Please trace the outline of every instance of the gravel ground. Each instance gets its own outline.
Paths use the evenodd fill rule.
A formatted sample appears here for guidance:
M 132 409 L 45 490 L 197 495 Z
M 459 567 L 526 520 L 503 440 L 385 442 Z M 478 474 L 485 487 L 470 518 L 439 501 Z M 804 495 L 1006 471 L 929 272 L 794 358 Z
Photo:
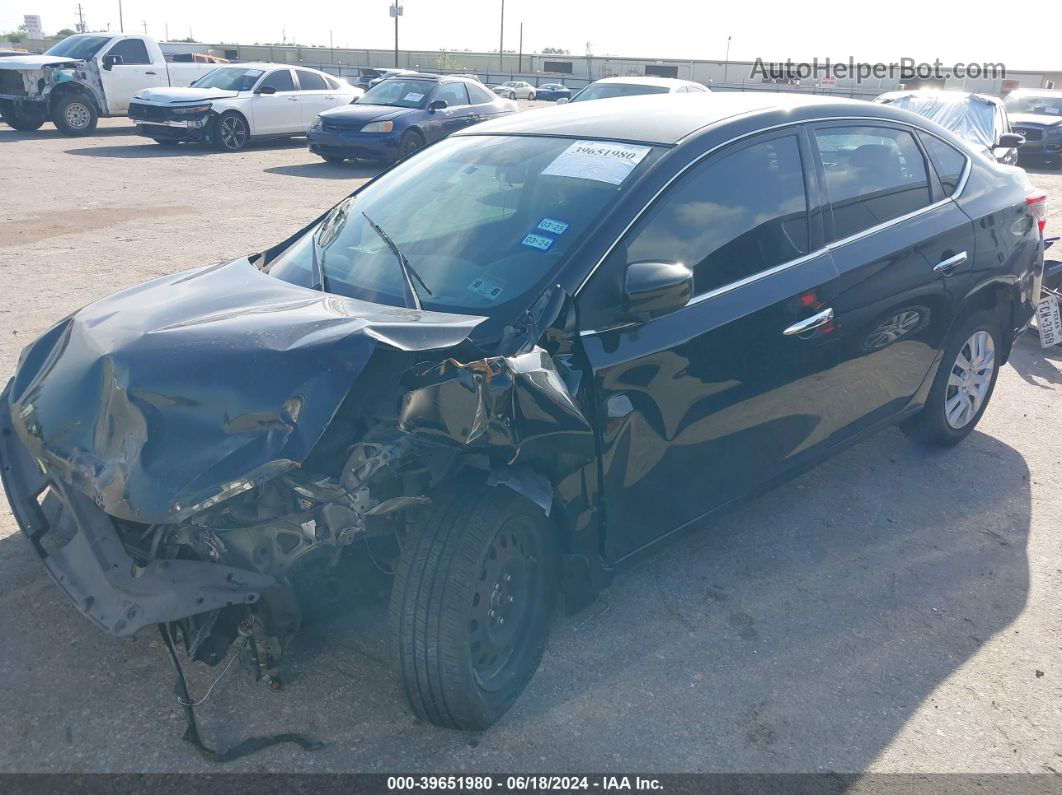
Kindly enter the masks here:
M 1026 337 L 999 378 L 995 397 L 978 430 L 954 451 L 926 453 L 895 431 L 885 432 L 670 547 L 619 577 L 594 605 L 576 617 L 559 619 L 540 671 L 510 714 L 482 735 L 449 732 L 416 722 L 407 710 L 387 666 L 382 587 L 358 611 L 309 627 L 283 690 L 275 694 L 235 666 L 199 712 L 205 736 L 222 747 L 263 732 L 302 730 L 326 741 L 325 749 L 309 754 L 283 745 L 230 764 L 225 771 L 697 771 L 1062 772 L 1062 605 L 1062 449 L 1055 437 L 1062 400 L 1062 356 Z M 128 122 L 113 119 L 88 138 L 66 139 L 50 128 L 28 135 L 0 126 L 0 378 L 12 373 L 20 349 L 63 315 L 96 298 L 160 274 L 245 254 L 282 239 L 375 172 L 368 165 L 325 165 L 300 142 L 262 145 L 237 155 L 160 147 L 135 136 Z M 154 632 L 123 640 L 102 634 L 67 604 L 21 537 L 5 503 L 0 510 L 0 771 L 216 771 L 179 739 L 183 726 L 168 662 Z M 1054 196 L 1049 231 L 1062 230 L 1062 175 L 1035 171 L 1032 179 Z M 189 667 L 193 693 L 202 694 L 218 670 Z

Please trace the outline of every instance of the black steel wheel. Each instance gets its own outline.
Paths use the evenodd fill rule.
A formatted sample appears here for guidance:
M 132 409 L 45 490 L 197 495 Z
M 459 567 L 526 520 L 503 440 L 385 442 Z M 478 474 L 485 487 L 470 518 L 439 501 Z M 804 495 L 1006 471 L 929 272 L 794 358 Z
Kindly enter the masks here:
M 527 685 L 542 658 L 552 617 L 558 572 L 555 530 L 540 508 L 504 487 L 491 488 L 470 480 L 447 490 L 448 495 L 433 503 L 429 523 L 405 544 L 396 571 L 390 610 L 393 661 L 407 699 L 415 715 L 445 728 L 486 729 L 507 711 Z
M 71 136 L 80 136 L 89 134 L 96 128 L 98 121 L 98 114 L 94 102 L 82 93 L 69 93 L 54 101 L 52 112 L 52 120 L 55 125 L 63 134 Z

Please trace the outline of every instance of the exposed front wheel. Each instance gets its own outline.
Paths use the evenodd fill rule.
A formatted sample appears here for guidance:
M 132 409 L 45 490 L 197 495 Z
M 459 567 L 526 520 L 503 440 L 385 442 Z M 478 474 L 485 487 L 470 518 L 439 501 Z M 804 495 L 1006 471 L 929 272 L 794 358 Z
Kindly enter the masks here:
M 470 480 L 431 506 L 432 515 L 424 529 L 406 541 L 397 567 L 390 608 L 392 659 L 408 701 L 416 716 L 444 727 L 470 730 L 487 728 L 506 712 L 526 686 L 538 666 L 544 650 L 553 613 L 558 570 L 555 531 L 540 508 L 503 487 L 486 487 Z
M 64 134 L 70 136 L 81 136 L 89 134 L 96 128 L 98 121 L 98 114 L 93 102 L 84 96 L 77 94 L 70 94 L 59 99 L 53 107 L 52 120 L 56 127 Z
M 232 110 L 223 114 L 215 120 L 212 138 L 215 147 L 223 151 L 234 152 L 244 148 L 250 139 L 248 124 L 242 115 Z
M 958 324 L 944 351 L 942 362 L 924 407 L 918 414 L 904 422 L 901 427 L 904 432 L 923 443 L 934 446 L 951 446 L 965 438 L 975 427 L 988 405 L 998 376 L 1001 341 L 1000 323 L 994 312 L 980 311 L 974 313 Z

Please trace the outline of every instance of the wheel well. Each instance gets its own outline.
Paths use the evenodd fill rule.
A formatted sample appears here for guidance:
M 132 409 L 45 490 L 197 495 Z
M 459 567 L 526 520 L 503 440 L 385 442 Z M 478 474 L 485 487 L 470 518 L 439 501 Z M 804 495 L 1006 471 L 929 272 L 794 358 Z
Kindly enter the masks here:
M 86 100 L 90 102 L 97 114 L 102 115 L 102 111 L 96 98 L 91 91 L 79 84 L 73 83 L 67 83 L 56 86 L 51 93 L 51 103 L 52 110 L 57 102 L 69 95 L 79 95 Z
M 994 312 L 998 318 L 1003 336 L 1002 343 L 1003 348 L 1000 364 L 1006 363 L 1012 346 L 1014 322 L 1015 301 L 1012 289 L 1002 284 L 996 283 L 981 287 L 967 298 L 958 319 L 962 319 L 976 311 L 987 311 Z
M 426 137 L 424 132 L 419 127 L 415 126 L 410 126 L 403 134 L 403 136 L 407 135 L 411 133 L 418 135 L 422 138 L 421 139 L 426 141 Z

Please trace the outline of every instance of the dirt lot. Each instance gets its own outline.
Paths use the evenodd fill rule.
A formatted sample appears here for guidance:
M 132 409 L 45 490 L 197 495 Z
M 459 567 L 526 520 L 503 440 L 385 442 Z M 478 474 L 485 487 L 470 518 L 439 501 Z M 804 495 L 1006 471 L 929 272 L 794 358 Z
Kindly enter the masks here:
M 952 452 L 926 453 L 895 431 L 886 432 L 669 548 L 622 576 L 584 614 L 559 619 L 542 667 L 512 712 L 489 732 L 476 735 L 444 731 L 414 721 L 390 676 L 382 624 L 386 597 L 308 630 L 283 691 L 275 694 L 235 666 L 200 711 L 204 732 L 221 747 L 265 731 L 304 731 L 327 741 L 325 749 L 309 754 L 284 745 L 234 763 L 225 770 L 424 772 L 489 771 L 1062 771 L 1062 447 L 1058 438 L 1062 391 L 1062 356 L 1027 339 L 1017 348 L 978 431 Z M 0 379 L 11 375 L 20 349 L 58 319 L 94 298 L 160 274 L 241 255 L 284 238 L 374 172 L 370 166 L 323 164 L 299 143 L 261 146 L 237 155 L 159 147 L 133 135 L 127 122 L 110 121 L 92 137 L 70 140 L 49 129 L 22 135 L 0 125 Z M 20 535 L 4 503 L 0 513 L 0 771 L 216 771 L 179 739 L 183 726 L 169 663 L 153 631 L 122 641 L 99 632 L 66 603 Z M 1031 178 L 1053 194 L 1049 232 L 1062 231 L 1062 175 L 1038 171 Z M 193 693 L 202 694 L 218 670 L 190 668 Z

